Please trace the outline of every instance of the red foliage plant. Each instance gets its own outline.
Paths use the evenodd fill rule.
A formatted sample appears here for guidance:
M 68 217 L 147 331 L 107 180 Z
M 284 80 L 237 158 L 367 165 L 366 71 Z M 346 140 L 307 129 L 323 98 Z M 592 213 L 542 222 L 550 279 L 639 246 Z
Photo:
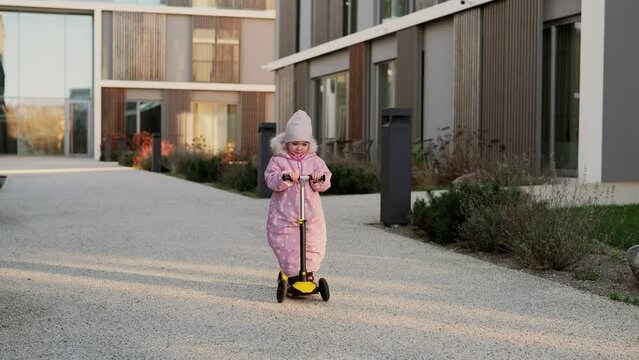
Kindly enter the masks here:
M 136 150 L 136 154 L 133 160 L 133 168 L 141 168 L 142 161 L 148 158 L 152 155 L 152 137 L 150 133 L 146 132 L 132 134 L 131 143 L 131 149 Z M 161 156 L 168 156 L 174 152 L 175 146 L 166 140 L 162 140 L 161 145 Z

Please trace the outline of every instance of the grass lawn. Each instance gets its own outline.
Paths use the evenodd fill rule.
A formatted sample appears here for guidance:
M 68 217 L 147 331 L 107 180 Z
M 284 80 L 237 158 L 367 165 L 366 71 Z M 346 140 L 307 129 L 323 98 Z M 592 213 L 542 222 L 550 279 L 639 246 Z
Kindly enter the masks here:
M 632 246 L 639 244 L 639 204 L 623 205 L 599 206 L 595 206 L 595 218 L 599 220 L 596 226 L 596 230 L 599 235 L 600 240 L 605 242 L 612 246 L 625 251 Z

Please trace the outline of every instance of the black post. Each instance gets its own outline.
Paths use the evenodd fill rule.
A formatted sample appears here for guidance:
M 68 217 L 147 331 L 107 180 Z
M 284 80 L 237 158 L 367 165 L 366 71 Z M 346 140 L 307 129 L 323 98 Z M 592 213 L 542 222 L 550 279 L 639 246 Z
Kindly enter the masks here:
M 111 161 L 111 138 L 105 138 L 103 139 L 104 147 L 104 161 L 108 162 Z
M 152 133 L 152 157 L 151 172 L 161 172 L 161 166 L 160 162 L 161 158 L 161 139 L 159 133 Z
M 275 136 L 276 130 L 276 123 L 260 123 L 258 127 L 258 153 L 257 166 L 258 170 L 257 193 L 258 197 L 263 198 L 269 198 L 272 192 L 268 187 L 264 178 L 264 173 L 271 157 L 270 140 Z
M 124 162 L 124 156 L 126 143 L 125 139 L 126 140 L 124 135 L 121 135 L 119 138 L 118 151 L 118 161 L 121 166 Z
M 382 148 L 381 177 L 381 222 L 388 226 L 393 225 L 406 225 L 410 222 L 411 203 L 411 169 L 412 165 L 411 142 L 411 108 L 389 108 L 382 110 L 381 119 L 381 144 Z

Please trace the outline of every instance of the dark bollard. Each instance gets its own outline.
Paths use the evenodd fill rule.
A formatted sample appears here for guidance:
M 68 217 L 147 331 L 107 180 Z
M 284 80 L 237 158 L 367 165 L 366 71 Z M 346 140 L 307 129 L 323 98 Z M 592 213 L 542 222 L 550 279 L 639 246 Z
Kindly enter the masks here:
M 119 138 L 118 151 L 118 161 L 121 166 L 124 162 L 124 158 L 125 146 L 126 146 L 125 142 L 125 138 L 124 136 L 120 136 Z
M 109 138 L 105 138 L 103 139 L 104 149 L 104 161 L 108 162 L 111 161 L 111 139 Z
M 160 162 L 161 158 L 161 139 L 159 133 L 152 133 L 152 157 L 151 172 L 161 172 L 161 166 Z
M 407 108 L 389 108 L 382 110 L 381 121 L 381 149 L 382 153 L 381 172 L 381 222 L 386 225 L 405 225 L 410 222 L 411 202 L 411 168 L 412 164 L 411 143 L 411 110 Z
M 269 162 L 271 156 L 270 141 L 276 134 L 276 123 L 260 123 L 258 127 L 258 153 L 257 166 L 258 170 L 257 193 L 258 197 L 263 198 L 267 198 L 271 196 L 272 191 L 268 187 L 264 178 L 264 172 Z

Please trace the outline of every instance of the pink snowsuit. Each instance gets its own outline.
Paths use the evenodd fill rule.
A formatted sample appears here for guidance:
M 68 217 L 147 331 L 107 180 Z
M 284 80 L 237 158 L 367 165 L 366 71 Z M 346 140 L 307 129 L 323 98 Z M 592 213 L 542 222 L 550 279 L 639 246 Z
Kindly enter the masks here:
M 326 239 L 326 226 L 319 193 L 329 189 L 331 173 L 323 160 L 314 153 L 309 153 L 301 160 L 296 160 L 283 150 L 272 156 L 264 174 L 268 187 L 274 191 L 270 201 L 267 225 L 267 234 L 269 243 L 277 258 L 281 269 L 290 277 L 298 275 L 300 268 L 300 233 L 297 221 L 300 215 L 299 192 L 299 183 L 282 180 L 282 175 L 295 170 L 301 175 L 309 175 L 315 171 L 325 174 L 326 178 L 324 182 L 319 182 L 312 185 L 306 181 L 305 188 L 306 249 L 306 264 L 308 272 L 317 272 L 325 255 Z

